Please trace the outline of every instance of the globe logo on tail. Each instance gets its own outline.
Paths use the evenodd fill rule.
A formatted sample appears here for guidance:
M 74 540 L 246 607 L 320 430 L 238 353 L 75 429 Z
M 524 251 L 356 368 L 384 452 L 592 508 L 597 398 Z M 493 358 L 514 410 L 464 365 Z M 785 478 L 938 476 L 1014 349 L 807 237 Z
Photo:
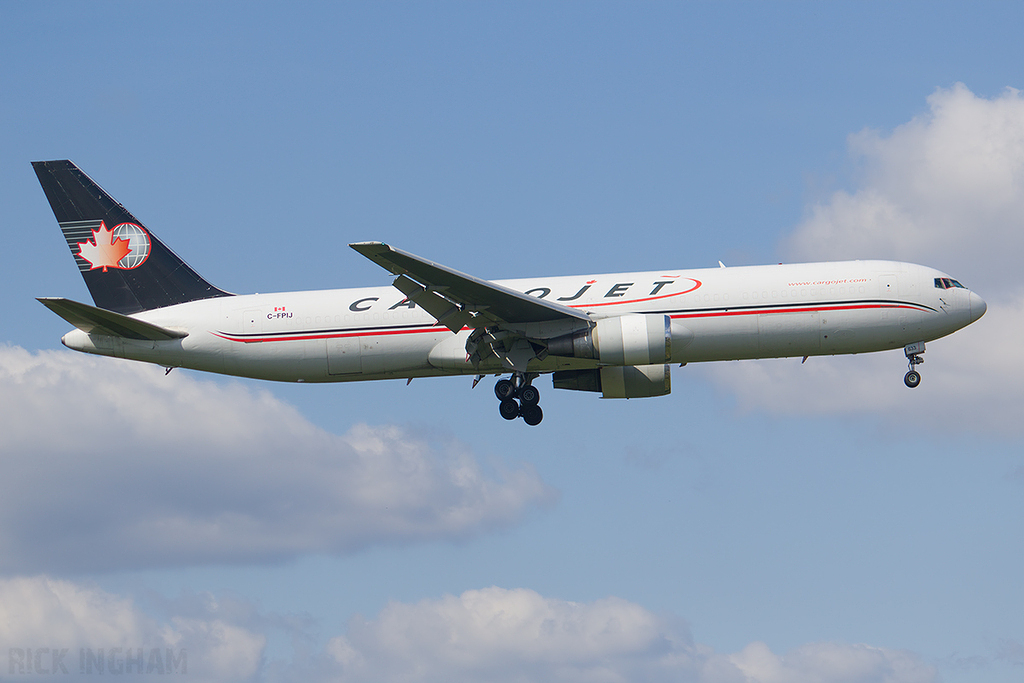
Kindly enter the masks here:
M 150 253 L 151 243 L 148 233 L 139 225 L 131 223 L 122 223 L 109 230 L 102 221 L 98 228 L 92 232 L 91 240 L 77 243 L 79 256 L 90 264 L 90 270 L 101 268 L 105 273 L 108 268 L 129 269 L 137 268 L 144 262 Z

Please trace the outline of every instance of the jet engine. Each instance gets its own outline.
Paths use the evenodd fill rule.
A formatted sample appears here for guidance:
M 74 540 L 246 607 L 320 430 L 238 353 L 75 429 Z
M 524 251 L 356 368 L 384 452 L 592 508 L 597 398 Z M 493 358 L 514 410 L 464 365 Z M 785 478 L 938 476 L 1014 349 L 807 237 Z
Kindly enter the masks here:
M 599 319 L 594 327 L 589 330 L 547 340 L 547 350 L 550 355 L 598 360 L 602 363 L 615 366 L 649 365 L 670 362 L 672 353 L 672 325 L 669 316 L 657 314 L 630 314 L 621 316 Z

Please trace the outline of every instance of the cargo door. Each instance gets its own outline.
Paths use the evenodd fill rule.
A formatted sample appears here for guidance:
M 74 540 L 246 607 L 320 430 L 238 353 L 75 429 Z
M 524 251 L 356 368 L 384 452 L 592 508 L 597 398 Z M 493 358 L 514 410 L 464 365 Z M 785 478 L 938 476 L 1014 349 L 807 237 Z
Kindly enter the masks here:
M 360 338 L 355 336 L 327 339 L 328 375 L 336 375 L 357 374 L 362 372 L 362 364 L 360 344 Z
M 812 355 L 818 352 L 820 345 L 819 315 L 817 311 L 766 313 L 758 316 L 758 348 L 760 357 L 782 357 Z

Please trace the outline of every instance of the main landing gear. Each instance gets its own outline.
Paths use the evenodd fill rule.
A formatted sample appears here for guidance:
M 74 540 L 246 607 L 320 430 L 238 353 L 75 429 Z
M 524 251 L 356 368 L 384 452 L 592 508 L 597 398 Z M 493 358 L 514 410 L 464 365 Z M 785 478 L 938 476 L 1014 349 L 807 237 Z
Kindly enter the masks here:
M 925 342 L 919 342 L 905 346 L 905 354 L 908 359 L 909 369 L 904 378 L 905 385 L 910 388 L 915 388 L 920 385 L 921 379 L 921 375 L 915 368 L 919 365 L 924 363 L 924 359 L 920 356 L 925 352 Z
M 540 393 L 538 389 L 532 386 L 531 382 L 536 375 L 531 376 L 523 373 L 513 373 L 512 378 L 499 380 L 496 384 L 494 390 L 496 397 L 500 400 L 499 411 L 502 417 L 507 420 L 513 420 L 520 416 L 528 425 L 535 426 L 543 420 L 543 413 L 539 405 Z

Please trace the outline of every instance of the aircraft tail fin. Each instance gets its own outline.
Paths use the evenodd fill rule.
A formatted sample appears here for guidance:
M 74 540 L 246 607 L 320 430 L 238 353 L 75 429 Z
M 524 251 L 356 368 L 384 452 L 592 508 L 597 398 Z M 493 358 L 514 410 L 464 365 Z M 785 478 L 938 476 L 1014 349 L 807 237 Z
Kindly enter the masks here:
M 99 308 L 125 315 L 200 299 L 231 295 L 209 283 L 167 247 L 139 221 L 69 160 L 31 162 L 33 167 L 94 301 Z

